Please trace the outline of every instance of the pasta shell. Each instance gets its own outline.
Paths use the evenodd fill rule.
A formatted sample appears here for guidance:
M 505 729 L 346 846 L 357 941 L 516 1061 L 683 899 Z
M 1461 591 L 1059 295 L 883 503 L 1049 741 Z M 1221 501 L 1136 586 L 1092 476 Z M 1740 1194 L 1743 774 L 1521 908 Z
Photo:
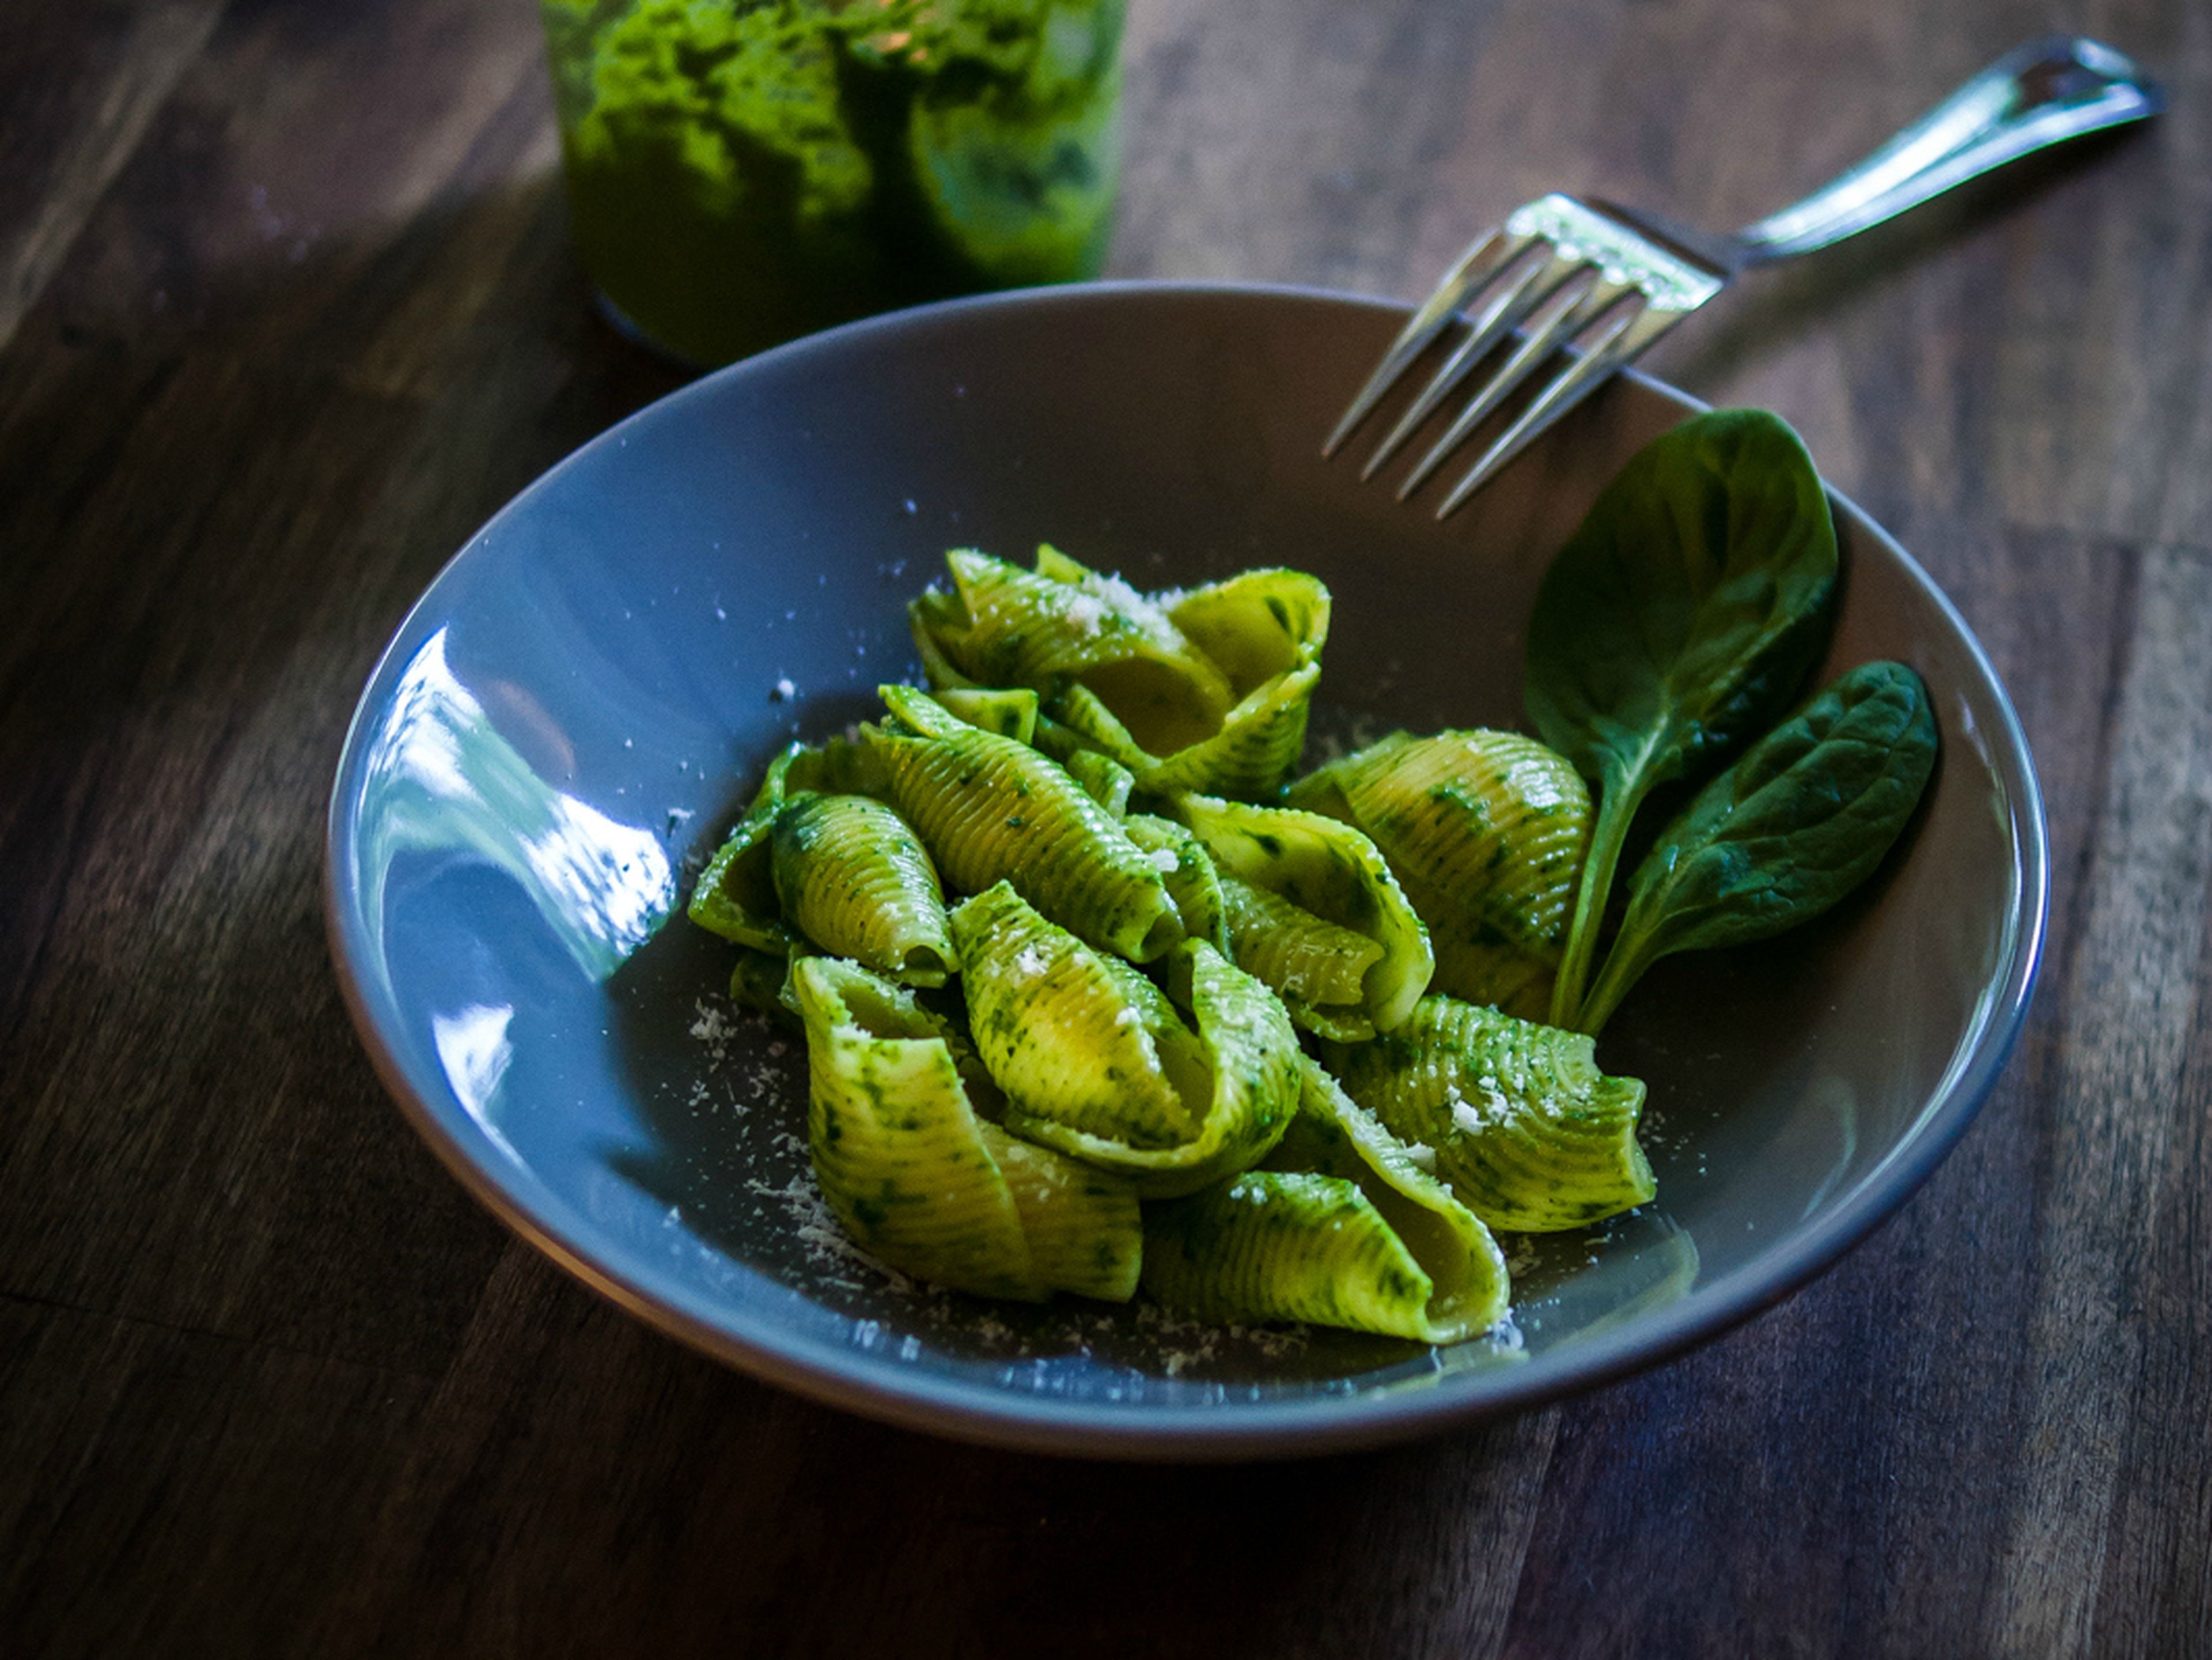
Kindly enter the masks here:
M 820 746 L 793 743 L 770 762 L 759 788 L 743 818 L 699 875 L 686 911 L 693 921 L 747 948 L 781 955 L 796 943 L 782 919 L 773 874 L 772 830 L 787 797 L 798 790 L 880 796 L 888 781 L 880 763 L 866 746 L 841 739 Z
M 1510 1280 L 1504 1255 L 1488 1229 L 1430 1169 L 1433 1158 L 1401 1140 L 1352 1098 L 1319 1063 L 1309 1057 L 1302 1061 L 1300 1109 L 1285 1138 L 1267 1161 L 1268 1169 L 1313 1171 L 1354 1180 L 1432 1281 L 1431 1295 L 1419 1312 L 1419 1328 L 1396 1333 L 1434 1343 L 1457 1341 L 1490 1329 L 1505 1316 L 1510 1303 Z
M 1142 1283 L 1151 1294 L 1169 1308 L 1210 1323 L 1302 1321 L 1426 1341 L 1424 1312 L 1435 1294 L 1433 1281 L 1354 1180 L 1313 1172 L 1249 1171 L 1185 1199 L 1152 1207 L 1146 1218 Z
M 955 550 L 946 556 L 955 590 L 925 594 L 909 611 L 914 633 L 967 681 L 982 685 L 1044 688 L 1062 680 L 1082 680 L 1121 707 L 1133 727 L 1156 742 L 1172 748 L 1217 728 L 1233 700 L 1224 675 L 1194 648 L 1159 606 L 1120 580 L 1093 573 L 1048 547 L 1039 548 L 1037 570 L 1031 572 L 973 550 Z
M 1145 1199 L 1174 1197 L 1194 1192 L 1257 1163 L 1279 1141 L 1296 1110 L 1298 1087 L 1297 1037 L 1279 999 L 1202 940 L 1188 940 L 1177 948 L 1170 965 L 1191 1007 L 1206 1070 L 1203 1116 L 1194 1138 L 1170 1147 L 1140 1147 L 1121 1138 L 1097 1134 L 1025 1112 L 1011 1101 L 1005 1122 L 1009 1129 L 1084 1160 L 1127 1175 Z
M 1041 1282 L 1054 1289 L 1110 1302 L 1125 1302 L 1133 1296 L 1139 1284 L 1143 1250 L 1143 1225 L 1134 1189 L 1127 1180 L 1024 1140 L 986 1121 L 977 1125 L 985 1146 L 998 1165 L 1019 1214 L 1034 1272 Z
M 1565 758 L 1533 739 L 1511 733 L 1472 729 L 1413 739 L 1401 732 L 1320 769 L 1293 788 L 1292 800 L 1357 824 L 1379 847 L 1431 932 L 1439 992 L 1531 1013 L 1542 1012 L 1571 909 L 1589 832 L 1591 809 L 1587 787 Z
M 939 704 L 967 724 L 1033 745 L 1039 711 L 1038 693 L 1027 688 L 996 689 L 957 685 L 935 690 L 932 695 Z
M 867 737 L 888 770 L 891 800 L 921 838 L 940 873 L 952 887 L 972 895 L 1005 880 L 1047 916 L 1093 945 L 1139 962 L 1158 958 L 1182 936 L 1181 923 L 1156 864 L 1122 833 L 1115 819 L 1050 759 L 1015 740 L 956 721 L 928 696 L 909 688 L 888 685 L 879 690 L 903 730 L 872 728 Z
M 1202 1049 L 1164 995 L 1139 973 L 1048 921 L 1003 882 L 958 907 L 951 919 L 954 938 L 969 969 L 964 980 L 970 1026 L 980 1057 L 1015 1111 L 1138 1147 L 1172 1147 L 1198 1133 L 1210 1082 Z
M 805 751 L 805 745 L 793 743 L 771 761 L 751 806 L 699 875 L 686 911 L 695 923 L 749 949 L 780 955 L 789 950 L 792 937 L 781 922 L 773 881 L 770 837 L 775 817 L 785 797 L 787 776 Z
M 1122 820 L 1122 830 L 1139 848 L 1152 854 L 1188 937 L 1205 939 L 1231 958 L 1224 921 L 1221 884 L 1210 856 L 1191 832 L 1170 820 L 1146 814 L 1133 814 Z
M 1433 1148 L 1441 1175 L 1464 1204 L 1491 1227 L 1522 1231 L 1553 1231 L 1577 1227 L 1644 1203 L 1656 1187 L 1634 1131 L 1646 1096 L 1644 1083 L 1599 1071 L 1591 1039 L 1439 995 L 1423 998 L 1402 1027 L 1374 1043 L 1335 1050 L 1332 1067 L 1348 1094 L 1402 1140 Z
M 919 838 L 891 809 L 867 797 L 802 792 L 787 797 L 774 820 L 771 836 L 773 881 L 786 921 L 832 956 L 850 958 L 912 986 L 940 986 L 959 964 L 947 930 L 945 904 L 938 877 Z
M 789 988 L 791 961 L 787 956 L 741 946 L 729 983 L 729 995 L 736 1006 L 787 1025 L 799 1025 Z
M 1141 1257 L 1141 1222 L 1135 1192 L 1127 1182 L 1016 1139 L 976 1115 L 969 1091 L 987 1081 L 964 1064 L 957 1034 L 901 988 L 848 961 L 809 957 L 793 967 L 793 994 L 807 1027 L 810 1079 L 810 1143 L 817 1180 L 829 1207 L 856 1242 L 888 1265 L 938 1286 L 1036 1301 L 1059 1289 L 1117 1302 L 1133 1294 Z
M 796 964 L 792 983 L 807 1033 L 810 1087 L 809 1139 L 817 1182 L 830 1209 L 859 1244 L 892 1268 L 939 1285 L 995 1296 L 1039 1301 L 1046 1293 L 1032 1262 L 1014 1198 L 982 1140 L 975 1113 L 943 1031 L 906 991 L 854 964 L 820 957 Z
M 1039 745 L 1064 761 L 1073 749 L 1096 750 L 1131 769 L 1138 789 L 1156 796 L 1188 790 L 1272 800 L 1296 770 L 1329 623 L 1327 587 L 1304 573 L 1263 569 L 1194 590 L 1146 596 L 1045 546 L 1032 573 L 966 549 L 947 554 L 956 588 L 924 595 L 910 610 L 911 626 L 931 684 L 940 688 L 1025 685 L 1044 696 L 1049 722 L 1040 729 Z
M 1420 1164 L 1417 1154 L 1352 1102 L 1317 1063 L 1305 1060 L 1298 1115 L 1264 1166 L 1186 1199 L 1150 1207 L 1143 1283 L 1164 1304 L 1210 1321 L 1304 1320 L 1430 1343 L 1456 1342 L 1488 1330 L 1504 1317 L 1510 1286 L 1504 1257 L 1490 1231 Z
M 1176 798 L 1174 812 L 1206 848 L 1218 869 L 1379 948 L 1361 967 L 1360 994 L 1356 1005 L 1304 1000 L 1297 987 L 1289 991 L 1293 1017 L 1324 1035 L 1352 1041 L 1391 1030 L 1404 1020 L 1428 984 L 1434 964 L 1425 929 L 1376 848 L 1358 830 L 1337 819 L 1293 809 L 1256 806 L 1194 794 Z M 1256 962 L 1278 960 L 1256 938 L 1242 947 Z
M 1218 879 L 1232 960 L 1274 989 L 1294 1009 L 1338 1011 L 1343 1018 L 1356 1018 L 1363 1007 L 1364 976 L 1384 952 L 1375 939 L 1322 919 L 1273 892 L 1229 874 Z

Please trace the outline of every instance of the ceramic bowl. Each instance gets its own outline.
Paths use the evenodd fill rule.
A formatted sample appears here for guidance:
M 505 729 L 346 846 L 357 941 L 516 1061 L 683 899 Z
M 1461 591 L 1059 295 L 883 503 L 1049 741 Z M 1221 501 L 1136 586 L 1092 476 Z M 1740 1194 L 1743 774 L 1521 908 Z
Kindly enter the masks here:
M 1520 723 L 1521 633 L 1540 571 L 1600 487 L 1637 447 L 1696 406 L 1649 380 L 1619 380 L 1449 521 L 1358 477 L 1350 456 L 1324 465 L 1317 444 L 1405 315 L 1378 301 L 1257 287 L 1097 285 L 951 302 L 812 337 L 702 379 L 590 442 L 519 496 L 459 552 L 406 619 L 364 691 L 337 773 L 329 823 L 329 916 L 336 959 L 359 1031 L 400 1107 L 466 1187 L 524 1237 L 640 1318 L 764 1379 L 875 1417 L 986 1442 L 1084 1454 L 1184 1458 L 1281 1455 L 1391 1440 L 1590 1386 L 1710 1336 L 1802 1285 L 1896 1207 L 1957 1139 L 1995 1078 L 2024 1016 L 2045 914 L 2045 827 L 2030 757 L 2003 690 L 1960 617 L 1896 542 L 1839 498 L 1846 580 L 1828 671 L 1877 656 L 1912 663 L 1941 711 L 1942 763 L 1917 820 L 1873 883 L 1817 924 L 1766 946 L 1662 964 L 1607 1031 L 1601 1060 L 1647 1079 L 1656 1202 L 1600 1229 L 1519 1247 L 1513 1331 L 1446 1351 L 1328 1331 L 1211 1332 L 1139 1307 L 999 1305 L 902 1285 L 846 1249 L 813 1193 L 804 1147 L 801 1045 L 727 1006 L 728 948 L 681 918 L 680 900 L 777 746 L 870 716 L 877 683 L 915 675 L 903 607 L 957 544 L 1025 559 L 1041 539 L 1147 587 L 1187 583 L 1262 563 L 1316 572 L 1335 596 L 1317 727 L 1336 733 Z

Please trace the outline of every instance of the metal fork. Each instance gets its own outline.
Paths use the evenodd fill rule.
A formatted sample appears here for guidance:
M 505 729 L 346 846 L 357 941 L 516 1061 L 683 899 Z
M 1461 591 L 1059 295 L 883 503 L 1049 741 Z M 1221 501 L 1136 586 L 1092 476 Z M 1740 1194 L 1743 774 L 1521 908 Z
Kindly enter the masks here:
M 1498 345 L 1517 334 L 1510 351 L 1405 479 L 1398 499 L 1406 500 L 1557 350 L 1569 360 L 1515 417 L 1437 508 L 1445 518 L 1578 402 L 1745 271 L 1829 245 L 1882 222 L 1972 178 L 2067 139 L 2154 115 L 2165 106 L 2163 92 L 2119 52 L 2083 37 L 2054 36 L 2015 48 L 1838 178 L 1796 204 L 1726 237 L 1711 237 L 1613 204 L 1553 193 L 1526 204 L 1473 242 L 1398 337 L 1322 449 L 1330 456 L 1455 319 L 1465 315 L 1468 331 L 1365 465 L 1361 477 L 1370 478 Z

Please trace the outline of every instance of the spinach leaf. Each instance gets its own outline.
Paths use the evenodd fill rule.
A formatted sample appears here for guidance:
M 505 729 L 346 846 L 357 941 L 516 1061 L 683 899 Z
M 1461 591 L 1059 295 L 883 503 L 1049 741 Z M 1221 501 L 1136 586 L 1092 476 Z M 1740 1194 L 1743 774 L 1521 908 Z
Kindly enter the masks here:
M 1823 646 L 1838 564 L 1834 526 L 1819 477 L 1800 441 L 1783 420 L 1764 410 L 1725 410 L 1700 415 L 1644 447 L 1607 487 L 1547 571 L 1530 620 L 1524 676 L 1524 701 L 1540 736 L 1597 786 L 1600 805 L 1553 998 L 1552 1025 L 1574 1025 L 1628 824 L 1654 786 L 1705 769 L 1763 728 L 1790 702 Z
M 1918 675 L 1901 664 L 1878 661 L 1850 670 L 1713 780 L 1667 827 L 1633 875 L 1626 918 L 1581 1015 L 1580 1030 L 1595 1035 L 1649 965 L 1672 952 L 1747 943 L 1783 932 L 1823 913 L 1871 873 L 1909 819 L 1933 771 L 1938 734 L 1929 698 Z

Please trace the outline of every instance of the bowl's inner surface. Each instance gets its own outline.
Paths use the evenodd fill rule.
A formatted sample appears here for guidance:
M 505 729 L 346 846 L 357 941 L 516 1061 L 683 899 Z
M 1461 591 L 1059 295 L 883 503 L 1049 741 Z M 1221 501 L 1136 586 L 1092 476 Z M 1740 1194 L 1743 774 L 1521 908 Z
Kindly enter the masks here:
M 1340 1333 L 1220 1334 L 1083 1303 L 1033 1310 L 906 1287 L 842 1248 L 805 1169 L 802 1045 L 727 1007 L 728 948 L 669 913 L 782 741 L 829 734 L 876 711 L 876 682 L 915 676 L 903 606 L 957 544 L 1025 560 L 1040 539 L 1146 587 L 1187 583 L 1261 563 L 1315 571 L 1335 596 L 1317 736 L 1522 723 L 1519 635 L 1543 566 L 1610 471 L 1682 409 L 1648 386 L 1620 383 L 1448 524 L 1392 498 L 1399 468 L 1362 487 L 1354 453 L 1321 463 L 1317 441 L 1400 320 L 1395 312 L 1306 295 L 1121 292 L 975 307 L 819 339 L 698 385 L 592 446 L 519 499 L 439 581 L 373 684 L 340 781 L 336 836 L 340 949 L 386 1066 L 447 1156 L 482 1167 L 504 1209 L 701 1336 L 895 1392 L 1015 1394 L 1109 1414 L 1200 1404 L 1236 1408 L 1454 1377 L 1462 1391 L 1572 1365 L 1577 1343 L 1702 1297 L 1839 1205 L 1917 1132 L 1949 1075 L 1988 1035 L 1996 989 L 2020 943 L 2020 802 L 2002 781 L 2002 701 L 1917 580 L 1845 512 L 1846 598 L 1828 670 L 1882 655 L 1918 666 L 1942 714 L 1945 757 L 1921 818 L 1869 887 L 1820 924 L 1766 947 L 1663 964 L 1632 998 L 1600 1047 L 1603 1064 L 1647 1079 L 1657 1204 L 1589 1233 L 1516 1243 L 1517 1339 L 1441 1353 Z

